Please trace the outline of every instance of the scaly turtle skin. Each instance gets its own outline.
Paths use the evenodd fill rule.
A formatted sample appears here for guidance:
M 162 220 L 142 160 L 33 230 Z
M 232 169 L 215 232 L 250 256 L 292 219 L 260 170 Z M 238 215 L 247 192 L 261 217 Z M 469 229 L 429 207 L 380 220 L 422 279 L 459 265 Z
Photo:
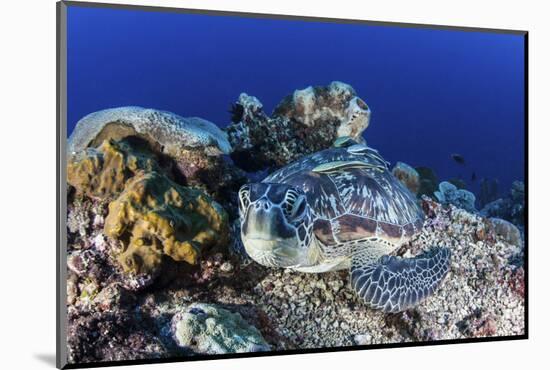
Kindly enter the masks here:
M 369 147 L 340 139 L 334 147 L 305 157 L 271 174 L 260 183 L 244 185 L 239 192 L 241 223 L 241 236 L 245 249 L 252 259 L 265 266 L 290 268 L 294 270 L 313 273 L 346 269 L 350 270 L 352 287 L 369 306 L 388 312 L 397 312 L 407 309 L 433 293 L 448 272 L 450 264 L 450 251 L 446 248 L 433 248 L 428 252 L 414 258 L 406 259 L 388 255 L 422 229 L 423 213 L 412 194 L 388 171 L 388 164 L 377 151 Z

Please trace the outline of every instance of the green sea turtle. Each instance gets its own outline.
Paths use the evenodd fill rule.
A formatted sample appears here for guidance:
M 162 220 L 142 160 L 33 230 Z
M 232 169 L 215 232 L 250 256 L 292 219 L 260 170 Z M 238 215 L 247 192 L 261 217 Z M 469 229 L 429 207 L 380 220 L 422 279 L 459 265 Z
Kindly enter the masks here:
M 316 273 L 345 269 L 350 269 L 352 287 L 369 306 L 388 312 L 399 312 L 414 305 L 434 292 L 450 269 L 450 250 L 443 247 L 433 247 L 427 252 L 413 258 L 402 258 L 388 255 L 422 229 L 424 215 L 413 194 L 388 171 L 388 164 L 374 148 L 341 140 L 334 147 L 309 155 L 271 174 L 261 182 L 244 185 L 239 192 L 241 236 L 245 249 L 252 259 L 265 266 L 289 268 L 297 271 Z

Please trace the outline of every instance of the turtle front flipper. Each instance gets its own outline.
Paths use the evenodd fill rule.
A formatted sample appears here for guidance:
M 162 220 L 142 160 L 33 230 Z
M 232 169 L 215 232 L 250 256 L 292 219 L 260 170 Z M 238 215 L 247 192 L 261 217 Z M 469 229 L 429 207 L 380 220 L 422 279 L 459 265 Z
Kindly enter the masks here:
M 433 293 L 449 271 L 451 254 L 449 248 L 433 248 L 429 251 L 414 258 L 403 258 L 391 256 L 383 256 L 376 260 L 369 258 L 371 254 L 367 254 L 371 248 L 360 248 L 352 255 L 351 277 L 351 285 L 360 297 L 372 308 L 380 309 L 385 312 L 399 312 L 415 305 Z

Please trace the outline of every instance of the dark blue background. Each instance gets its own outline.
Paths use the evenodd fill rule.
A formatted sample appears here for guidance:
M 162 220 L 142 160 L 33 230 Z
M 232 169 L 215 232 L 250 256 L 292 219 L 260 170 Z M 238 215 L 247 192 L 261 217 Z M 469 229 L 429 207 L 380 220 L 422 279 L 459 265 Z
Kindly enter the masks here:
M 310 85 L 325 85 L 336 79 L 351 84 L 372 109 L 371 125 L 364 133 L 369 145 L 378 149 L 391 163 L 400 160 L 415 166 L 424 165 L 434 168 L 441 179 L 459 176 L 469 181 L 473 170 L 480 177 L 499 178 L 502 192 L 508 191 L 512 180 L 524 178 L 524 82 L 523 37 L 518 35 L 344 24 L 153 12 L 134 10 L 97 9 L 70 6 L 68 12 L 68 110 L 69 134 L 80 117 L 92 112 L 114 106 L 135 105 L 172 111 L 183 116 L 201 116 L 223 127 L 229 122 L 228 106 L 243 92 L 256 96 L 263 102 L 268 114 L 286 94 Z M 461 153 L 467 161 L 466 166 L 460 166 L 450 159 L 450 153 Z

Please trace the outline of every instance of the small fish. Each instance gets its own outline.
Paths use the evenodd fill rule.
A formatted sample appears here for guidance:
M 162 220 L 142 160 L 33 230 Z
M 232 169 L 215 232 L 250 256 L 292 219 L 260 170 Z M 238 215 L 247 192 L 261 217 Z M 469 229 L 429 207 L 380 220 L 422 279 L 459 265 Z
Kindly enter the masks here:
M 476 173 L 474 172 L 472 172 L 471 181 L 474 182 L 476 181 L 477 177 L 476 178 Z
M 451 153 L 451 158 L 456 162 L 462 165 L 465 165 L 465 160 L 462 155 L 454 153 L 452 155 Z

